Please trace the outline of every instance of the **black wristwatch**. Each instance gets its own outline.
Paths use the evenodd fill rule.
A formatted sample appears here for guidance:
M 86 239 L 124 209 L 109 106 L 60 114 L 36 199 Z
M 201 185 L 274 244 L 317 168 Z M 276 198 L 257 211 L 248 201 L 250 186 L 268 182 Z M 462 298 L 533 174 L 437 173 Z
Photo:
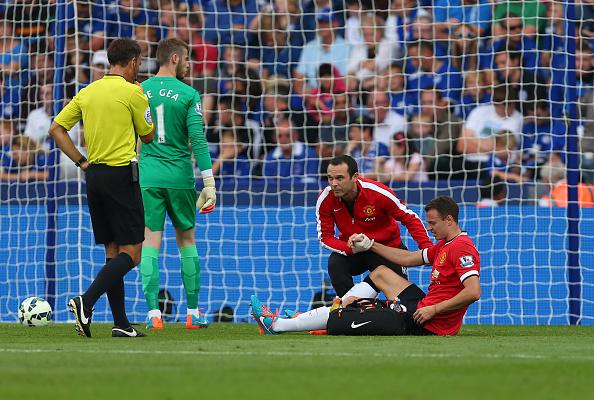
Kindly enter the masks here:
M 79 160 L 75 162 L 76 167 L 77 167 L 81 168 L 80 167 L 82 163 L 87 161 L 87 158 L 84 156 L 82 156 Z

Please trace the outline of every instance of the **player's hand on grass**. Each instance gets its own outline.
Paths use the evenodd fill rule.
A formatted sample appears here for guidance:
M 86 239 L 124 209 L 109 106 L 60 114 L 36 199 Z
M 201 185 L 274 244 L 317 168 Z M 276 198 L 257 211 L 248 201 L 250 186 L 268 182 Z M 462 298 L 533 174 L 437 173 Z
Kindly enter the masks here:
M 362 234 L 355 234 L 350 237 L 348 242 L 354 253 L 358 253 L 360 252 L 367 251 L 373 246 L 374 240 L 367 237 L 365 234 L 361 233 Z
M 197 208 L 201 214 L 206 214 L 211 212 L 215 209 L 216 201 L 216 196 L 215 181 L 213 176 L 203 178 L 204 187 L 201 192 L 199 196 L 196 204 Z
M 437 313 L 435 304 L 430 306 L 424 307 L 417 309 L 413 315 L 413 317 L 414 321 L 418 324 L 422 324 L 428 321 L 434 317 Z

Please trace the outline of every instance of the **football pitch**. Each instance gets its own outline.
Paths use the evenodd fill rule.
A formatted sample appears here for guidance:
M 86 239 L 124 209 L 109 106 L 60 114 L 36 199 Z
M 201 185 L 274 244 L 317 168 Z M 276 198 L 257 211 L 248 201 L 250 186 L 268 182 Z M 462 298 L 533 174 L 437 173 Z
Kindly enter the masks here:
M 93 339 L 77 337 L 71 324 L 54 324 L 40 328 L 29 328 L 14 324 L 0 324 L 0 399 L 191 399 L 365 399 L 369 398 L 402 400 L 419 399 L 594 399 L 594 327 L 574 327 L 464 326 L 458 337 L 337 337 L 290 334 L 275 336 L 259 335 L 255 324 L 215 324 L 207 329 L 188 331 L 181 325 L 169 324 L 160 332 L 150 332 L 148 337 L 135 339 L 110 338 L 110 325 L 93 324 Z

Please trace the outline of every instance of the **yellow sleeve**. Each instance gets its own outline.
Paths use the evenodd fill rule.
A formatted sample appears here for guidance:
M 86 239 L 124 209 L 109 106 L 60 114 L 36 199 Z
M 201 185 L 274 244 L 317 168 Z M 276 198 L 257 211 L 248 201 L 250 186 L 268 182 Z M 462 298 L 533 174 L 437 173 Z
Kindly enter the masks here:
M 135 131 L 139 136 L 145 136 L 151 133 L 153 129 L 153 123 L 150 109 L 147 97 L 145 95 L 140 87 L 134 86 L 133 92 L 130 99 L 130 105 Z
M 82 119 L 82 111 L 80 107 L 79 96 L 78 93 L 61 111 L 53 120 L 68 131 Z

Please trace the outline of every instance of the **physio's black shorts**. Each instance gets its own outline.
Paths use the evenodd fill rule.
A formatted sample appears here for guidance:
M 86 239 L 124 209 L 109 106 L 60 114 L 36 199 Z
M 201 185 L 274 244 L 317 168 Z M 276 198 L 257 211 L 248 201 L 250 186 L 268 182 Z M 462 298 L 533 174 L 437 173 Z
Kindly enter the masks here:
M 412 284 L 400 293 L 399 298 L 401 303 L 406 309 L 404 317 L 407 328 L 407 334 L 412 335 L 426 336 L 427 335 L 435 335 L 434 333 L 426 329 L 421 325 L 417 324 L 413 319 L 413 315 L 417 309 L 418 304 L 426 295 L 416 284 Z
M 144 239 L 144 212 L 139 182 L 132 182 L 131 166 L 114 167 L 100 164 L 92 164 L 86 171 L 86 186 L 88 203 L 96 244 L 108 244 L 114 242 L 119 245 L 125 245 L 142 243 Z

